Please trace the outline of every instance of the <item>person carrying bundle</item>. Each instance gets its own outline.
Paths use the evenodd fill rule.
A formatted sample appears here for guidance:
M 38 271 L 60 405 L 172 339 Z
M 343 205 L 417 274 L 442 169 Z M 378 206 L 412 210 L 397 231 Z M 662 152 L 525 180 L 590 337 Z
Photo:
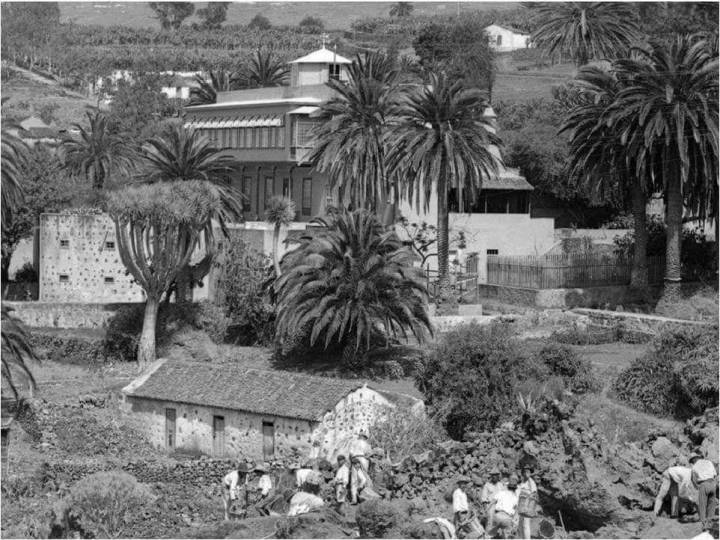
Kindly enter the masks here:
M 229 511 L 231 507 L 239 498 L 240 490 L 246 486 L 248 479 L 248 475 L 252 469 L 244 462 L 238 465 L 237 469 L 231 471 L 224 476 L 222 482 L 223 490 L 224 520 L 230 520 Z M 244 500 L 245 504 L 243 508 L 243 514 L 247 505 L 247 500 Z

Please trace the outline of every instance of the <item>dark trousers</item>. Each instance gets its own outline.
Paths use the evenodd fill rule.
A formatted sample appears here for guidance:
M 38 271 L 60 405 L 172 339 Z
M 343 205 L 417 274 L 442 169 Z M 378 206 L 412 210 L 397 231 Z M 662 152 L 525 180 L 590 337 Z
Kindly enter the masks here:
M 718 503 L 717 499 L 718 479 L 716 476 L 715 478 L 706 480 L 702 482 L 698 485 L 698 507 L 699 517 L 705 530 L 710 527 L 710 523 L 713 519 L 717 510 Z

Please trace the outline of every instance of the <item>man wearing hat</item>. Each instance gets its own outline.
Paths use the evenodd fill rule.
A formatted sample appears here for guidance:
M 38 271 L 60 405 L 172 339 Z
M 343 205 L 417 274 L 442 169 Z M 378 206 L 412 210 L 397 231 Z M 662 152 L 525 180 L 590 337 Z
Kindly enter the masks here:
M 698 489 L 698 513 L 703 527 L 703 531 L 708 531 L 717 510 L 718 503 L 717 499 L 718 483 L 717 472 L 712 462 L 697 454 L 693 454 L 689 460 L 691 467 L 691 478 L 692 484 Z
M 260 476 L 257 486 L 258 495 L 255 507 L 261 515 L 269 515 L 272 504 L 276 502 L 278 498 L 276 493 L 275 484 L 269 472 L 269 465 L 266 463 L 261 463 L 254 468 L 254 472 Z
M 248 473 L 253 469 L 243 462 L 238 465 L 237 469 L 231 471 L 223 477 L 223 499 L 225 520 L 229 520 L 229 510 L 232 502 L 238 499 L 239 491 L 241 486 L 246 486 L 248 479 Z
M 488 528 L 489 534 L 493 537 L 497 537 L 498 533 L 504 538 L 508 538 L 517 525 L 518 519 L 517 509 L 518 505 L 518 497 L 515 491 L 519 481 L 514 473 L 509 479 L 507 488 L 500 491 L 494 495 L 489 509 Z
M 519 528 L 522 533 L 522 538 L 528 540 L 531 538 L 531 518 L 535 516 L 537 500 L 538 496 L 536 484 L 531 476 L 532 472 L 529 466 L 525 465 L 521 470 L 522 481 L 517 488 L 518 502 Z
M 350 484 L 351 468 L 349 463 L 344 455 L 337 455 L 337 470 L 334 477 L 335 493 L 336 501 L 340 513 L 343 513 L 344 505 L 347 499 L 348 489 Z
M 359 459 L 360 463 L 364 469 L 365 473 L 369 473 L 369 459 L 368 459 L 372 452 L 372 447 L 368 441 L 369 436 L 367 430 L 363 429 L 358 433 L 358 437 L 350 446 L 350 454 Z
M 505 485 L 500 480 L 501 473 L 496 465 L 490 472 L 490 480 L 484 484 L 481 493 L 480 501 L 484 515 L 489 519 L 488 510 L 495 494 L 505 489 Z
M 474 512 L 471 511 L 468 501 L 466 490 L 470 480 L 467 476 L 461 475 L 456 480 L 457 486 L 452 495 L 453 513 L 453 523 L 458 535 L 463 538 L 481 538 L 484 532 L 482 527 Z

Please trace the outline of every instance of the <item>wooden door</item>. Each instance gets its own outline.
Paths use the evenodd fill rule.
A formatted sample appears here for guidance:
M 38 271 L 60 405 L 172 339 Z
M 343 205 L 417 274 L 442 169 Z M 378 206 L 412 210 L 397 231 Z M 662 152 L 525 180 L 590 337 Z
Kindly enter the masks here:
M 274 422 L 263 422 L 262 426 L 263 440 L 263 455 L 265 460 L 270 460 L 274 459 Z
M 175 449 L 176 445 L 176 410 L 172 408 L 166 408 L 166 438 L 165 436 L 166 444 L 166 448 L 170 450 Z
M 222 416 L 213 416 L 213 455 L 218 456 L 223 456 L 225 448 L 224 417 Z

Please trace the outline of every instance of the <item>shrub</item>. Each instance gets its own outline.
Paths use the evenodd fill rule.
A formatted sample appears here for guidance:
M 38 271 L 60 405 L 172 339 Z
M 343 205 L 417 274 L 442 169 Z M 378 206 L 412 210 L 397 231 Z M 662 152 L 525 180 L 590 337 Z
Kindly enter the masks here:
M 358 525 L 361 538 L 384 538 L 388 532 L 401 522 L 401 514 L 392 502 L 380 499 L 372 499 L 362 503 L 357 507 L 356 516 L 356 521 Z
M 382 19 L 368 17 L 364 18 L 358 19 L 351 23 L 351 29 L 357 32 L 368 33 L 374 33 L 378 28 L 383 21 Z
M 27 262 L 16 272 L 15 277 L 15 281 L 19 283 L 34 283 L 38 282 L 38 275 L 31 262 Z
M 598 383 L 593 375 L 592 367 L 589 362 L 579 357 L 577 353 L 569 347 L 565 345 L 550 342 L 544 346 L 537 352 L 536 361 L 543 364 L 549 368 L 551 374 L 557 376 L 562 377 L 565 382 L 568 389 L 575 393 L 582 394 L 597 389 Z
M 718 406 L 718 354 L 717 327 L 683 327 L 665 329 L 653 342 L 651 349 L 644 355 L 619 374 L 613 385 L 613 391 L 617 397 L 638 410 L 662 416 L 673 415 L 682 419 L 702 413 L 705 409 Z
M 251 20 L 248 24 L 248 29 L 253 29 L 265 31 L 271 29 L 272 25 L 268 18 L 258 13 Z
M 221 254 L 214 263 L 218 271 L 216 303 L 224 309 L 232 323 L 229 338 L 240 345 L 266 345 L 272 342 L 274 335 L 274 310 L 266 299 L 265 286 L 273 276 L 272 264 L 269 258 L 246 244 L 241 238 L 234 237 L 223 249 Z
M 142 507 L 151 502 L 153 497 L 149 490 L 138 482 L 133 476 L 121 471 L 95 473 L 81 480 L 72 487 L 68 496 L 65 500 L 67 513 L 77 518 L 82 529 L 96 537 L 115 538 L 129 535 L 131 523 L 135 518 L 142 519 Z
M 428 406 L 445 411 L 443 421 L 449 435 L 460 440 L 466 432 L 492 430 L 517 410 L 515 388 L 532 370 L 513 339 L 510 329 L 506 325 L 496 324 L 481 326 L 475 323 L 459 326 L 444 335 L 428 354 L 422 369 L 416 376 L 416 384 L 423 393 Z
M 437 411 L 428 416 L 425 411 L 415 412 L 406 407 L 387 407 L 378 411 L 377 419 L 369 429 L 369 442 L 375 448 L 382 448 L 390 460 L 395 463 L 399 462 L 413 454 L 420 453 L 433 445 L 446 439 L 441 423 L 443 415 Z
M 222 343 L 226 336 L 231 322 L 222 308 L 209 302 L 200 302 L 183 304 L 164 304 L 160 307 L 157 324 L 157 342 L 159 346 L 165 345 L 174 333 L 189 327 L 205 332 L 214 343 Z M 144 303 L 120 308 L 109 321 L 104 343 L 104 351 L 106 355 L 125 361 L 135 361 L 137 348 L 142 329 L 144 316 Z
M 313 34 L 317 34 L 322 32 L 324 28 L 324 22 L 319 17 L 307 16 L 302 19 L 298 25 L 301 30 L 305 33 Z
M 103 339 L 100 335 L 80 331 L 64 330 L 59 332 L 54 330 L 33 329 L 29 336 L 30 342 L 36 351 L 46 358 L 55 362 L 80 365 L 89 365 L 103 363 L 107 360 Z

